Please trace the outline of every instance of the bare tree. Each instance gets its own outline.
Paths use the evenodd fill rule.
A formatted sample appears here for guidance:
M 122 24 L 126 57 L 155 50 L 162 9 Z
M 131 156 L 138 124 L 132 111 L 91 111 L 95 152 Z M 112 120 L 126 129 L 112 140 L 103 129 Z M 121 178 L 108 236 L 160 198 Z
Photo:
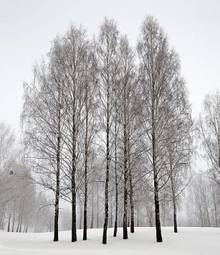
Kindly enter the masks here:
M 118 93 L 119 95 L 120 91 L 118 88 L 118 86 L 117 85 L 114 89 L 114 173 L 115 191 L 115 219 L 113 236 L 115 237 L 117 236 L 118 222 L 118 206 L 119 200 L 118 202 L 119 192 L 119 187 L 118 189 L 119 183 L 119 175 L 118 170 L 119 166 L 118 161 L 118 134 L 119 130 L 118 126 L 119 110 L 119 98 Z
M 216 91 L 216 93 L 211 95 L 207 95 L 204 101 L 204 108 L 203 106 L 204 111 L 200 117 L 199 124 L 200 136 L 202 139 L 202 144 L 204 152 L 204 155 L 207 160 L 210 176 L 216 183 L 220 184 L 220 128 L 220 96 L 219 91 Z
M 89 159 L 92 153 L 92 148 L 91 148 L 94 136 L 94 132 L 96 129 L 95 124 L 96 116 L 95 118 L 96 106 L 96 88 L 95 86 L 97 82 L 97 71 L 96 62 L 94 54 L 90 48 L 90 53 L 88 54 L 87 65 L 87 80 L 85 86 L 85 140 L 84 165 L 84 200 L 84 212 L 83 235 L 83 240 L 87 240 L 87 211 L 88 189 L 88 167 Z M 91 229 L 93 225 L 93 203 L 92 204 L 92 210 Z M 94 158 L 91 159 L 94 160 Z M 93 201 L 93 197 L 92 200 Z
M 179 197 L 183 192 L 189 183 L 191 175 L 189 170 L 190 170 L 192 154 L 192 123 L 191 110 L 187 99 L 187 95 L 185 89 L 183 81 L 177 77 L 176 80 L 174 80 L 172 92 L 173 93 L 172 102 L 175 106 L 173 112 L 172 121 L 172 125 L 169 126 L 168 134 L 167 147 L 169 160 L 169 166 L 170 186 L 170 191 L 171 199 L 173 206 L 173 214 L 174 232 L 177 232 L 177 202 Z
M 167 175 L 167 162 L 168 154 L 166 149 L 166 145 L 168 136 L 167 131 L 172 122 L 172 116 L 173 106 L 169 99 L 172 97 L 172 85 L 179 67 L 176 55 L 174 51 L 170 49 L 165 34 L 153 17 L 147 17 L 142 26 L 141 33 L 138 45 L 140 83 L 142 84 L 143 92 L 143 117 L 145 122 L 146 144 L 148 148 L 146 152 L 149 167 L 153 174 L 154 197 L 155 207 L 155 215 L 156 237 L 157 242 L 162 242 L 162 236 L 161 231 L 159 193 L 161 189 L 165 186 L 169 179 L 169 175 Z
M 27 164 L 33 168 L 36 182 L 54 193 L 54 204 L 55 208 L 54 225 L 54 241 L 58 241 L 58 230 L 59 210 L 60 188 L 61 155 L 61 133 L 62 89 L 60 81 L 57 77 L 56 62 L 51 60 L 47 65 L 44 61 L 39 67 L 34 68 L 34 82 L 30 85 L 24 83 L 24 98 L 25 98 L 22 117 L 24 132 L 24 142 L 26 146 Z M 57 49 L 57 41 L 55 40 L 53 46 L 52 44 L 50 55 L 54 55 Z
M 87 179 L 88 157 L 89 152 L 88 147 L 90 138 L 88 133 L 89 129 L 89 107 L 91 107 L 91 88 L 90 90 L 91 85 L 94 81 L 89 81 L 92 77 L 91 72 L 94 72 L 91 68 L 93 59 L 92 58 L 90 42 L 86 38 L 86 34 L 85 30 L 71 26 L 67 32 L 60 40 L 59 49 L 56 55 L 58 73 L 64 88 L 63 93 L 64 100 L 63 103 L 63 140 L 64 144 L 63 153 L 63 163 L 65 166 L 64 172 L 65 178 L 65 191 L 61 194 L 72 204 L 72 217 L 71 238 L 72 242 L 77 241 L 76 206 L 77 189 L 82 188 L 82 179 L 83 165 L 85 170 L 85 204 L 84 213 L 87 206 Z M 84 238 L 87 238 L 86 233 L 86 222 L 87 216 L 85 212 L 84 223 Z M 84 163 L 82 163 L 83 155 L 83 145 L 84 143 L 85 152 Z M 84 122 L 85 124 L 85 134 L 84 131 Z
M 135 75 L 134 62 L 134 55 L 129 45 L 127 37 L 122 37 L 120 40 L 119 52 L 120 64 L 120 73 L 119 75 L 121 91 L 121 114 L 123 121 L 122 120 L 123 126 L 123 169 L 124 183 L 123 181 L 124 187 L 124 197 L 123 228 L 123 239 L 127 239 L 128 237 L 127 227 L 128 221 L 128 181 L 132 181 L 131 178 L 131 171 L 129 163 L 129 121 L 130 115 L 129 115 L 131 107 L 130 105 L 131 103 L 132 89 L 134 88 L 134 79 Z M 130 185 L 130 190 L 132 190 L 132 185 Z M 133 202 L 132 200 L 131 198 L 131 202 Z M 133 221 L 132 224 L 133 226 Z
M 102 107 L 103 112 L 103 116 L 105 116 L 105 124 L 104 124 L 106 131 L 106 166 L 105 189 L 105 213 L 103 231 L 103 236 L 102 243 L 105 244 L 107 243 L 107 233 L 109 213 L 109 180 L 110 158 L 110 133 L 112 118 L 113 104 L 112 99 L 113 91 L 117 77 L 117 61 L 118 63 L 117 55 L 118 31 L 116 27 L 115 22 L 106 18 L 100 29 L 99 37 L 97 43 L 97 49 L 96 53 L 99 67 L 99 90 Z

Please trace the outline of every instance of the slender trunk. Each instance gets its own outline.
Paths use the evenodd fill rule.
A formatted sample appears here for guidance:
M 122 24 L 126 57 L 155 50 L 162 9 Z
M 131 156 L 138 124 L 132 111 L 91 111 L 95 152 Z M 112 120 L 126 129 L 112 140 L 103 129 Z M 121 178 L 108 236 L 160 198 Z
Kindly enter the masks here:
M 22 231 L 23 219 L 23 209 L 22 211 L 20 222 L 19 231 L 20 233 Z
M 129 177 L 130 181 L 130 232 L 133 233 L 134 233 L 134 206 L 133 195 L 133 191 L 132 176 L 131 171 L 129 168 L 129 173 L 130 177 L 129 175 L 130 179 Z
M 117 168 L 117 151 L 115 151 L 115 219 L 114 228 L 114 232 L 113 236 L 116 237 L 117 235 L 118 219 L 118 183 Z
M 56 183 L 55 200 L 55 208 L 54 225 L 54 241 L 58 241 L 58 229 L 59 211 L 59 202 L 60 186 L 59 182 L 60 176 L 60 135 L 58 135 L 58 139 L 57 154 L 57 166 L 56 179 Z
M 71 183 L 72 207 L 72 220 L 71 237 L 71 241 L 73 242 L 77 241 L 76 224 L 76 195 L 75 178 L 76 167 L 75 162 L 75 139 L 74 137 L 73 146 L 72 164 L 72 172 Z M 72 136 L 75 137 L 75 136 L 76 135 Z
M 75 173 L 73 173 L 72 178 L 72 222 L 71 237 L 71 241 L 73 242 L 77 241 L 76 224 L 76 200 L 75 183 Z
M 74 90 L 73 101 L 73 106 L 72 125 L 72 167 L 71 186 L 72 204 L 72 216 L 71 237 L 71 241 L 73 242 L 77 241 L 77 235 L 76 216 L 76 187 L 75 183 L 76 167 L 76 129 L 75 116 L 76 112 L 75 99 L 75 92 Z
M 129 192 L 130 198 L 130 232 L 133 233 L 134 233 L 134 208 L 133 191 L 132 174 L 131 166 L 130 161 L 130 143 L 128 138 L 128 158 L 129 174 L 129 182 L 130 194 Z
M 160 213 L 159 196 L 158 179 L 158 175 L 156 167 L 156 147 L 155 128 L 155 121 L 154 110 L 155 112 L 154 105 L 154 96 L 153 94 L 152 100 L 153 98 L 152 109 L 152 147 L 153 161 L 153 165 L 154 183 L 154 193 L 155 211 L 155 218 L 156 236 L 156 241 L 158 242 L 162 242 L 161 226 L 160 219 Z M 154 89 L 152 90 L 154 91 Z M 152 93 L 154 94 L 154 92 Z
M 177 217 L 176 202 L 176 198 L 175 189 L 173 177 L 172 172 L 172 165 L 171 167 L 171 171 L 170 178 L 171 184 L 172 194 L 173 210 L 173 218 L 174 232 L 176 233 L 178 232 L 177 227 Z
M 115 210 L 115 219 L 114 228 L 114 232 L 113 236 L 116 237 L 117 235 L 118 220 L 118 185 L 117 183 L 116 194 L 116 200 L 115 198 L 116 202 L 115 200 L 116 205 Z
M 8 221 L 7 233 L 8 232 L 10 232 L 10 224 L 11 220 L 11 216 L 10 214 Z
M 110 129 L 110 125 L 109 121 L 110 117 L 110 91 L 109 82 L 107 85 L 107 98 L 106 121 L 106 160 L 106 171 L 105 190 L 105 214 L 104 219 L 103 234 L 102 243 L 105 244 L 107 243 L 107 237 L 108 219 L 108 213 L 109 208 L 108 203 L 108 192 L 109 178 L 109 174 L 110 156 L 109 139 Z
M 110 227 L 114 226 L 113 225 L 113 209 L 112 198 L 111 196 L 110 209 Z
M 82 229 L 82 222 L 83 214 L 81 206 L 81 203 L 79 203 L 80 212 L 79 223 L 79 229 Z
M 125 171 L 124 176 L 124 206 L 123 221 L 123 239 L 128 239 L 127 223 L 127 168 L 125 168 L 124 171 Z
M 15 213 L 13 213 L 13 216 L 12 227 L 11 231 L 14 232 L 15 220 Z
M 19 228 L 19 222 L 17 225 L 16 232 L 18 232 Z
M 173 211 L 174 209 L 173 213 L 174 227 L 174 232 L 177 233 L 178 232 L 177 227 L 177 219 L 176 204 L 176 200 L 174 197 L 173 206 Z
M 108 219 L 108 190 L 109 174 L 109 170 L 108 159 L 107 161 L 106 177 L 105 188 L 105 216 L 104 221 L 103 232 L 103 236 L 102 243 L 105 244 L 107 243 L 107 235 Z M 109 154 L 109 153 L 110 152 L 106 153 Z M 109 150 L 108 148 L 107 151 Z
M 114 141 L 115 153 L 115 163 L 114 167 L 115 173 L 115 216 L 114 231 L 113 236 L 116 237 L 117 235 L 118 219 L 118 181 L 117 164 L 117 108 L 116 99 L 115 100 L 115 120 L 114 133 L 115 137 Z M 115 99 L 116 97 L 117 99 L 117 95 L 115 95 Z
M 157 178 L 155 178 L 154 183 L 155 195 L 154 193 L 155 207 L 155 218 L 156 234 L 156 238 L 157 242 L 162 242 L 161 226 L 160 221 L 160 211 L 159 202 L 158 189 L 158 185 Z
M 124 169 L 124 205 L 123 222 L 123 239 L 128 239 L 127 224 L 127 187 L 128 170 L 127 163 L 127 111 L 126 113 L 127 109 L 126 98 L 127 97 L 126 92 L 126 85 L 124 85 L 124 107 L 123 112 L 124 110 L 123 116 L 124 114 L 124 128 L 123 126 L 124 132 Z
M 88 87 L 86 87 L 86 97 L 85 101 L 86 105 L 86 109 L 85 130 L 85 171 L 84 175 L 85 181 L 84 179 L 85 184 L 84 191 L 84 214 L 83 231 L 83 240 L 87 240 L 87 183 L 88 159 L 88 110 L 89 112 L 88 105 Z
M 59 85 L 58 92 L 58 127 L 57 142 L 56 161 L 57 165 L 56 174 L 56 180 L 55 199 L 55 208 L 54 225 L 54 241 L 58 241 L 58 230 L 59 212 L 59 207 L 60 189 L 60 152 L 61 134 L 61 89 Z

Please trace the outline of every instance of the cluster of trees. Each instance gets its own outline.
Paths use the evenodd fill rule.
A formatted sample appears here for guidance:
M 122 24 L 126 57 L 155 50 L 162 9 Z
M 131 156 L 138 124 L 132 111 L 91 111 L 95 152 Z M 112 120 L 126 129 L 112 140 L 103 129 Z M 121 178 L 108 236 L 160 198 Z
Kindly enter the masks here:
M 212 226 L 219 227 L 220 211 L 220 164 L 220 94 L 218 90 L 212 94 L 206 96 L 204 100 L 203 107 L 202 111 L 197 124 L 198 136 L 198 143 L 200 146 L 199 151 L 201 155 L 204 160 L 203 162 L 204 166 L 201 172 L 196 174 L 192 181 L 190 186 L 189 191 L 190 196 L 188 198 L 189 204 L 193 205 L 186 211 L 190 214 L 190 218 L 188 215 L 188 225 L 197 226 L 204 226 L 208 227 Z
M 99 226 L 104 222 L 102 243 L 107 244 L 107 230 L 109 226 L 114 227 L 113 235 L 116 236 L 118 226 L 123 226 L 123 239 L 127 239 L 129 225 L 131 234 L 135 231 L 134 227 L 144 224 L 156 225 L 156 241 L 162 243 L 161 216 L 166 223 L 167 214 L 172 213 L 174 231 L 177 232 L 177 205 L 180 195 L 187 184 L 192 152 L 192 126 L 191 111 L 184 82 L 181 76 L 178 56 L 168 43 L 167 36 L 153 17 L 147 17 L 142 25 L 136 49 L 131 48 L 127 37 L 120 34 L 114 20 L 105 19 L 98 34 L 93 41 L 89 40 L 84 29 L 71 26 L 65 34 L 56 38 L 53 42 L 47 59 L 35 67 L 33 81 L 24 85 L 24 104 L 22 116 L 23 134 L 25 149 L 25 161 L 36 182 L 52 193 L 54 208 L 54 241 L 58 241 L 58 230 L 61 200 L 71 203 L 71 241 L 77 241 L 77 226 L 83 227 L 83 239 L 87 240 L 87 227 Z
M 187 190 L 186 201 L 187 201 L 186 212 L 186 217 L 183 225 L 189 226 L 204 227 L 219 227 L 220 213 L 220 186 L 213 181 L 210 177 L 206 171 L 200 173 L 196 173 L 192 180 L 191 184 Z
M 173 225 L 174 233 L 178 231 L 177 212 L 185 192 L 185 206 L 181 216 L 181 224 L 189 226 L 220 226 L 220 91 L 206 96 L 199 121 L 193 124 L 188 96 L 180 70 L 180 62 L 176 53 L 169 45 L 166 34 L 153 17 L 146 17 L 142 25 L 136 48 L 131 47 L 128 38 L 120 33 L 114 20 L 105 19 L 100 28 L 99 34 L 91 41 L 82 27 L 71 26 L 65 34 L 54 39 L 46 59 L 34 67 L 32 83 L 24 83 L 24 102 L 22 116 L 22 145 L 18 143 L 11 129 L 3 123 L 0 123 L 0 229 L 15 232 L 40 231 L 54 231 L 54 241 L 58 241 L 60 225 L 64 229 L 71 229 L 71 242 L 77 241 L 77 228 L 83 228 L 83 239 L 87 241 L 87 228 L 103 228 L 102 244 L 107 244 L 108 228 L 113 228 L 112 236 L 117 237 L 119 227 L 123 228 L 123 239 L 127 239 L 130 227 L 130 233 L 135 233 L 135 226 L 156 226 L 156 242 L 162 242 L 161 225 Z M 191 160 L 198 151 L 204 159 L 204 167 L 201 172 L 191 171 Z M 70 210 L 61 210 L 62 204 L 65 209 L 70 203 Z M 199 146 L 193 146 L 193 138 Z
M 30 229 L 37 231 L 45 230 L 46 231 L 52 230 L 51 226 L 48 225 L 48 217 L 52 217 L 50 210 L 46 207 L 41 210 L 41 206 L 48 203 L 44 195 L 37 192 L 35 185 L 32 180 L 31 172 L 26 167 L 22 160 L 21 151 L 17 148 L 19 147 L 17 143 L 14 135 L 10 128 L 3 123 L 0 123 L 0 229 L 15 232 L 26 232 Z M 42 220 L 40 222 L 38 217 Z

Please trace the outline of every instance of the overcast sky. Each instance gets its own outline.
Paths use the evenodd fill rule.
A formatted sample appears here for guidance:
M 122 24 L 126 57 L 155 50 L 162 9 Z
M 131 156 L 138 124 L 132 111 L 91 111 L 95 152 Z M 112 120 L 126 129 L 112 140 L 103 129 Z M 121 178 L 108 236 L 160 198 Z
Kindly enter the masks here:
M 185 79 L 189 93 L 194 116 L 198 115 L 204 95 L 217 89 L 220 85 L 220 1 L 216 0 L 41 0 L 0 0 L 0 121 L 4 121 L 11 125 L 18 133 L 19 129 L 19 123 L 22 106 L 22 83 L 31 79 L 32 67 L 34 63 L 39 61 L 49 51 L 50 43 L 57 34 L 61 34 L 68 29 L 69 24 L 83 25 L 87 29 L 90 36 L 97 32 L 102 21 L 105 16 L 115 19 L 122 33 L 126 33 L 134 46 L 135 45 L 141 24 L 146 15 L 151 15 L 155 16 L 168 35 L 170 43 L 176 50 L 180 56 L 182 67 L 182 74 Z

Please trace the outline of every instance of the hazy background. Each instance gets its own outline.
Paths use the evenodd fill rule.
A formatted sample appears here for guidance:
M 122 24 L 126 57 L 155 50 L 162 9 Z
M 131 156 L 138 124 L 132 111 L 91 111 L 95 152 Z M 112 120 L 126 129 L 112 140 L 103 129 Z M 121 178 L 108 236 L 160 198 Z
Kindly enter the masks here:
M 61 34 L 68 29 L 69 24 L 82 25 L 88 30 L 90 36 L 97 32 L 105 16 L 113 18 L 117 21 L 120 31 L 127 34 L 134 46 L 136 42 L 141 24 L 146 15 L 151 15 L 155 16 L 168 35 L 170 43 L 176 50 L 179 53 L 182 65 L 182 73 L 186 81 L 187 88 L 188 88 L 194 116 L 198 115 L 205 94 L 214 90 L 219 87 L 220 83 L 220 5 L 220 1 L 215 0 L 137 0 L 45 0 L 0 0 L 0 121 L 4 121 L 11 125 L 16 132 L 19 133 L 19 127 L 20 115 L 22 107 L 22 95 L 23 91 L 22 84 L 24 80 L 29 81 L 32 76 L 32 67 L 35 62 L 40 61 L 42 57 L 46 55 L 50 47 L 50 43 L 57 34 Z

